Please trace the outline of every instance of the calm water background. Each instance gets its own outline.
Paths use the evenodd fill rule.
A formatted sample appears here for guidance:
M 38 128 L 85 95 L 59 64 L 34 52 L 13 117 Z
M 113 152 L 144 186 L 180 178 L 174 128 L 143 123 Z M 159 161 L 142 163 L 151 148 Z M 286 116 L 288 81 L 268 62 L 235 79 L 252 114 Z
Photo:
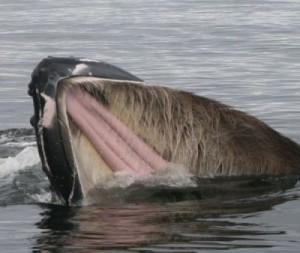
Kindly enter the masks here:
M 32 102 L 26 93 L 31 71 L 41 59 L 47 56 L 76 56 L 103 60 L 121 67 L 151 83 L 165 84 L 216 99 L 251 113 L 294 140 L 300 143 L 300 2 L 296 0 L 252 1 L 232 0 L 190 1 L 143 1 L 139 0 L 121 1 L 50 1 L 0 0 L 0 130 L 0 190 L 0 252 L 28 252 L 41 250 L 69 252 L 211 252 L 227 250 L 234 252 L 300 252 L 300 184 L 289 180 L 267 187 L 258 183 L 254 186 L 246 183 L 230 188 L 227 183 L 218 190 L 208 191 L 195 199 L 187 197 L 184 201 L 176 194 L 151 201 L 128 202 L 121 204 L 107 203 L 101 206 L 79 207 L 70 208 L 54 204 L 51 200 L 47 180 L 41 170 L 34 137 L 29 125 L 29 118 L 33 113 Z

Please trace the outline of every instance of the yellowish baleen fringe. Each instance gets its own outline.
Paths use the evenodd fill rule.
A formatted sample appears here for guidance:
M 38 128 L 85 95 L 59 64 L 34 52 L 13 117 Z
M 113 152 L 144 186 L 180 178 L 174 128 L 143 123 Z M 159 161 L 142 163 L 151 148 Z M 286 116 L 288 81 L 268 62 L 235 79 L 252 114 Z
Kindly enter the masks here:
M 213 100 L 182 91 L 165 87 L 155 86 L 150 86 L 137 82 L 109 80 L 91 77 L 66 78 L 67 85 L 79 85 L 107 106 L 112 113 L 121 120 L 167 161 L 181 164 L 189 168 L 191 172 L 200 177 L 204 177 L 236 175 L 249 175 L 280 174 L 294 173 L 300 166 L 300 147 L 296 143 L 281 135 L 254 117 Z

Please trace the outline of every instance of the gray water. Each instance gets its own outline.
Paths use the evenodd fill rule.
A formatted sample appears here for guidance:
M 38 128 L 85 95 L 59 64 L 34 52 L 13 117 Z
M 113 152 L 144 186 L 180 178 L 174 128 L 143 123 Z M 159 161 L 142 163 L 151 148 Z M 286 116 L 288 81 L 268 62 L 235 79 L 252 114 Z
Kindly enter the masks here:
M 162 84 L 186 90 L 224 102 L 258 117 L 280 132 L 300 143 L 300 2 L 296 0 L 252 1 L 233 0 L 193 1 L 142 1 L 138 0 L 122 1 L 52 1 L 0 0 L 0 131 L 0 173 L 0 252 L 119 252 L 211 252 L 227 250 L 234 252 L 300 252 L 300 232 L 300 187 L 299 180 L 287 178 L 268 181 L 217 182 L 217 187 L 208 186 L 195 192 L 185 189 L 181 192 L 159 189 L 146 189 L 138 199 L 107 202 L 100 206 L 70 207 L 62 206 L 51 198 L 48 181 L 41 170 L 33 133 L 29 125 L 29 119 L 33 112 L 32 102 L 26 91 L 32 70 L 41 59 L 47 56 L 76 56 L 106 61 L 122 68 L 151 83 Z

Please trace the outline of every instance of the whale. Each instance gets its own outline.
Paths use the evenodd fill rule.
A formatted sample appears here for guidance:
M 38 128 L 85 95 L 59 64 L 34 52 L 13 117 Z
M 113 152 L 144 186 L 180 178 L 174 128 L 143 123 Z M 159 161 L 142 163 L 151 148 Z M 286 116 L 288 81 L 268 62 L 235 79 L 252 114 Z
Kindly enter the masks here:
M 49 57 L 42 60 L 33 71 L 27 92 L 33 98 L 34 115 L 29 119 L 35 131 L 38 149 L 44 171 L 49 179 L 53 191 L 68 204 L 75 203 L 85 198 L 101 183 L 113 177 L 115 173 L 131 173 L 146 177 L 158 171 L 173 167 L 186 169 L 197 178 L 209 178 L 251 176 L 256 177 L 271 175 L 297 175 L 300 170 L 300 145 L 276 131 L 260 120 L 246 113 L 212 99 L 163 85 L 153 85 L 122 69 L 102 61 L 69 57 Z

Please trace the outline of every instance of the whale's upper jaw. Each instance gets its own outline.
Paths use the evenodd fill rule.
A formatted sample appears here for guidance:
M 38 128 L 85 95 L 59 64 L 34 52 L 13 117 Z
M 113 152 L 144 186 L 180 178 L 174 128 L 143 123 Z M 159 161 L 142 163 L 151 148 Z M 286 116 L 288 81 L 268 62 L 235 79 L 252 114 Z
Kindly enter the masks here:
M 142 81 L 141 79 L 119 68 L 102 61 L 97 61 L 86 59 L 75 58 L 59 57 L 49 57 L 42 60 L 33 71 L 32 75 L 32 79 L 28 86 L 28 94 L 32 96 L 37 89 L 41 92 L 45 92 L 52 96 L 55 95 L 55 90 L 58 80 L 65 77 L 72 76 L 91 76 L 105 78 L 110 79 L 121 80 Z
M 32 75 L 32 79 L 28 86 L 28 94 L 33 97 L 34 113 L 30 121 L 35 130 L 37 141 L 38 150 L 40 155 L 43 168 L 49 179 L 53 190 L 67 203 L 73 203 L 82 198 L 82 193 L 77 174 L 72 162 L 72 158 L 69 158 L 63 145 L 62 136 L 58 121 L 56 103 L 57 83 L 64 78 L 72 76 L 90 76 L 111 79 L 138 81 L 142 81 L 141 79 L 121 69 L 104 62 L 85 59 L 58 57 L 49 57 L 42 60 L 33 71 Z

